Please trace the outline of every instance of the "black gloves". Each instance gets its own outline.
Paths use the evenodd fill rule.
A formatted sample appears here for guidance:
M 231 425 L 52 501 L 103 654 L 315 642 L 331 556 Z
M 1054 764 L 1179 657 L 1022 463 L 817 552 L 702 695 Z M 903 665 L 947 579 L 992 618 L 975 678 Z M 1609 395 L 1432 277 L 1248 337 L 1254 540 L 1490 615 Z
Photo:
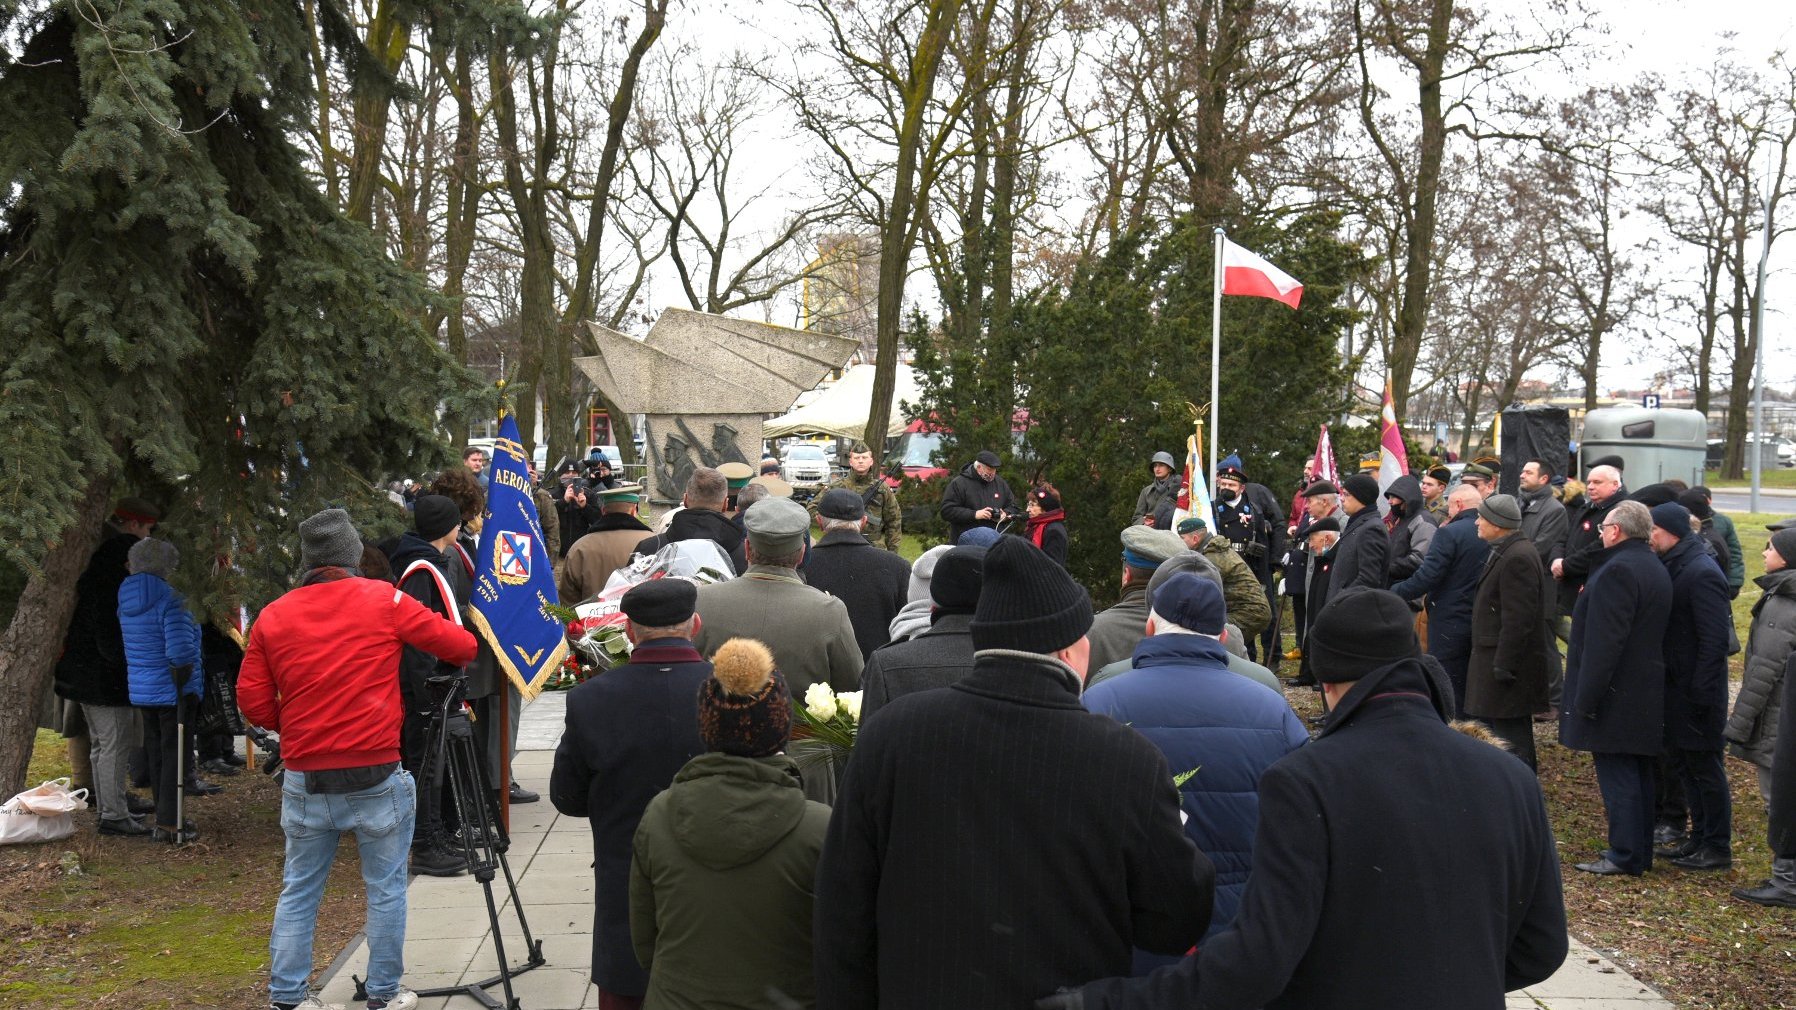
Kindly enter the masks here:
M 1084 1010 L 1085 1004 L 1081 990 L 1075 989 L 1061 989 L 1052 995 L 1036 1000 L 1034 1006 L 1036 1010 Z

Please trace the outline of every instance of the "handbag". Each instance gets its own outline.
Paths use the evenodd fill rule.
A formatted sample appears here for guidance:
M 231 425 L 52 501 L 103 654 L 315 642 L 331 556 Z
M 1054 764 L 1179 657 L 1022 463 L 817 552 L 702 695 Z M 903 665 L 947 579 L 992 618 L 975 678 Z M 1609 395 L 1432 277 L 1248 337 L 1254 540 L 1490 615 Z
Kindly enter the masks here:
M 28 844 L 59 840 L 71 836 L 74 832 L 72 813 L 84 806 L 88 789 L 71 790 L 66 777 L 48 781 L 16 795 L 0 807 L 0 844 Z

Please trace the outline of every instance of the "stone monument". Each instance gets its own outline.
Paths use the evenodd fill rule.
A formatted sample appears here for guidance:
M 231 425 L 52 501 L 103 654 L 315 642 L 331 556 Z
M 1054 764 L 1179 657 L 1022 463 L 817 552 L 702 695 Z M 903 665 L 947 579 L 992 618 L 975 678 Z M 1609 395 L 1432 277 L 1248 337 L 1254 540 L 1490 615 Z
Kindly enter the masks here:
M 588 324 L 601 353 L 575 359 L 575 363 L 611 401 L 626 413 L 645 415 L 646 485 L 653 501 L 678 501 L 692 469 L 735 461 L 754 465 L 761 457 L 764 417 L 786 411 L 800 394 L 815 387 L 828 373 L 844 366 L 859 344 L 852 338 L 669 307 L 641 340 L 593 323 Z

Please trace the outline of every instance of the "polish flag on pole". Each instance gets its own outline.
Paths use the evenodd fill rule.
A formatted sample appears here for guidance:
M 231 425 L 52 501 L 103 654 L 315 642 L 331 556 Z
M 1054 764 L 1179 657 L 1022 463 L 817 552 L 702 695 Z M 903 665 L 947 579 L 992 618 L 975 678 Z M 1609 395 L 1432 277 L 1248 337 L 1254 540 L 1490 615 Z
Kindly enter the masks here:
M 1380 463 L 1378 475 L 1378 482 L 1381 494 L 1399 477 L 1407 474 L 1409 469 L 1403 433 L 1396 420 L 1391 386 L 1387 376 L 1380 421 Z
M 1302 284 L 1257 254 L 1233 243 L 1224 237 L 1222 241 L 1223 294 L 1263 297 L 1279 301 L 1297 310 L 1302 294 Z

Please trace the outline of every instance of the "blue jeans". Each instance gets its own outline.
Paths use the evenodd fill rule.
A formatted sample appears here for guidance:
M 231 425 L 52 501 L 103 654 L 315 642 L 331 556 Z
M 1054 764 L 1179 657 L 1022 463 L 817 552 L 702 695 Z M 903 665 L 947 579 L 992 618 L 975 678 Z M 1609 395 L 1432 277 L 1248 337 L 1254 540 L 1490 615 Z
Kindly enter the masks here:
M 307 794 L 304 773 L 289 768 L 284 772 L 281 823 L 287 839 L 284 876 L 271 933 L 271 997 L 274 1002 L 298 1003 L 307 997 L 317 913 L 342 832 L 355 833 L 367 898 L 365 934 L 369 955 L 366 991 L 372 999 L 396 996 L 402 975 L 407 903 L 408 860 L 415 820 L 415 787 L 411 774 L 401 769 L 377 786 L 358 792 L 342 794 Z

